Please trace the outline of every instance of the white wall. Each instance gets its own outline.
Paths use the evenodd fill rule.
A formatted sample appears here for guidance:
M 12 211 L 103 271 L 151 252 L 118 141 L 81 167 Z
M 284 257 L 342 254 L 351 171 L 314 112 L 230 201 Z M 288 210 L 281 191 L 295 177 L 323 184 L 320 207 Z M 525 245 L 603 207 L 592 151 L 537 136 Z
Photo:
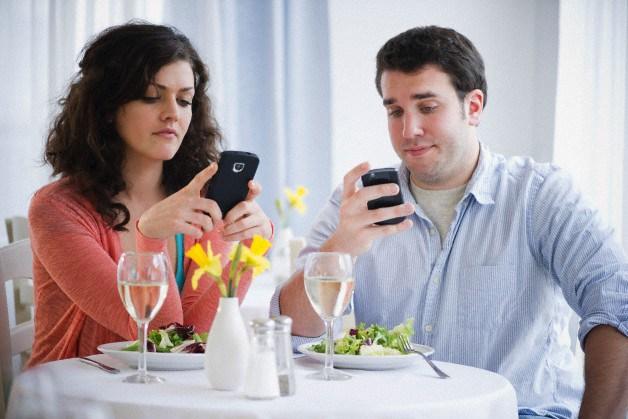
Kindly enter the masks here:
M 553 1 L 485 0 L 468 1 L 460 0 L 329 0 L 332 96 L 333 184 L 340 182 L 345 172 L 361 161 L 368 160 L 375 166 L 383 166 L 398 161 L 389 143 L 384 109 L 374 84 L 376 53 L 386 40 L 411 27 L 434 24 L 453 28 L 468 37 L 476 46 L 484 58 L 488 83 L 488 99 L 479 130 L 480 139 L 495 151 L 510 155 L 529 155 L 540 161 L 549 161 L 552 157 L 554 102 L 556 78 L 558 3 Z

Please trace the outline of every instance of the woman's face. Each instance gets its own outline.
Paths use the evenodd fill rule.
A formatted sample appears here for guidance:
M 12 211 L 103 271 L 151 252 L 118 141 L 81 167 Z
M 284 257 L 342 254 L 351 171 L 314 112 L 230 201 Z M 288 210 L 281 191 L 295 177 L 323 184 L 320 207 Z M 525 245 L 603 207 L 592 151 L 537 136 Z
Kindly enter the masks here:
M 126 145 L 126 160 L 138 162 L 142 160 L 163 161 L 172 159 L 178 150 L 191 122 L 192 114 L 192 101 L 194 94 L 194 75 L 190 64 L 186 61 L 176 61 L 162 67 L 155 75 L 153 83 L 149 85 L 143 97 L 124 104 L 116 111 L 116 130 Z

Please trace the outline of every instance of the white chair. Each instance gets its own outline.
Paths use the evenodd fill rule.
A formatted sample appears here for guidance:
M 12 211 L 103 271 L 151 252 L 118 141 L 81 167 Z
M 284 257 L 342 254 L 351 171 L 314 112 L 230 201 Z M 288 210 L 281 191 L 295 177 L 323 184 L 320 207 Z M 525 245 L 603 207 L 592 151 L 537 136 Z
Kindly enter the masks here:
M 24 278 L 32 278 L 32 253 L 29 239 L 24 239 L 0 248 L 0 278 L 2 285 L 0 289 L 0 343 L 0 369 L 2 381 L 0 403 L 0 412 L 4 413 L 6 402 L 8 398 L 13 377 L 21 371 L 22 366 L 21 355 L 32 348 L 34 332 L 34 324 L 32 320 L 17 324 L 15 317 L 14 308 L 11 303 L 13 298 L 6 298 L 13 295 L 13 280 Z
M 15 216 L 11 217 L 5 218 L 5 224 L 7 235 L 8 242 L 10 243 L 24 239 L 29 238 L 28 218 L 22 216 Z
M 34 318 L 33 284 L 32 279 L 22 279 L 14 280 L 13 286 L 14 292 L 13 296 L 14 301 L 9 303 L 9 308 L 14 306 L 15 312 L 15 319 L 17 323 L 24 322 Z M 10 243 L 29 238 L 29 227 L 27 217 L 23 216 L 15 216 L 5 218 L 5 223 L 8 243 Z M 12 298 L 8 294 L 7 298 Z

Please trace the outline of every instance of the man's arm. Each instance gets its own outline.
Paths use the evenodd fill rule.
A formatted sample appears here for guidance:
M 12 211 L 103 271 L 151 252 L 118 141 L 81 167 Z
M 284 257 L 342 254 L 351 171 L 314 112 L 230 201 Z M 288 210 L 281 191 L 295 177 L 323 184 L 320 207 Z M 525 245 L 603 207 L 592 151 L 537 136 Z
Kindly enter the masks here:
M 321 246 L 319 250 L 323 252 L 341 252 L 348 253 L 355 257 L 365 252 L 370 248 L 373 241 L 379 238 L 406 230 L 412 226 L 412 222 L 408 218 L 400 224 L 380 226 L 374 224 L 375 222 L 402 216 L 407 216 L 414 212 L 414 206 L 408 203 L 401 205 L 369 211 L 367 207 L 367 201 L 378 198 L 382 196 L 393 195 L 398 192 L 398 187 L 393 184 L 376 185 L 358 189 L 356 183 L 362 174 L 366 173 L 369 168 L 368 163 L 362 163 L 354 168 L 345 175 L 343 183 L 343 192 L 339 210 L 339 221 L 335 231 Z M 325 331 L 322 321 L 312 308 L 305 292 L 303 270 L 294 274 L 288 282 L 282 288 L 279 295 L 279 307 L 281 313 L 292 317 L 293 321 L 292 334 L 307 337 L 319 336 Z
M 626 419 L 628 412 L 628 338 L 614 328 L 609 326 L 601 325 L 594 328 L 588 333 L 585 342 L 585 390 L 580 411 L 580 419 L 602 418 L 607 419 Z
M 279 297 L 279 304 L 281 313 L 290 316 L 293 320 L 292 334 L 300 336 L 313 337 L 322 335 L 324 331 L 324 325 L 321 319 L 313 309 L 305 292 L 303 271 L 298 271 L 292 276 L 290 280 L 281 290 Z

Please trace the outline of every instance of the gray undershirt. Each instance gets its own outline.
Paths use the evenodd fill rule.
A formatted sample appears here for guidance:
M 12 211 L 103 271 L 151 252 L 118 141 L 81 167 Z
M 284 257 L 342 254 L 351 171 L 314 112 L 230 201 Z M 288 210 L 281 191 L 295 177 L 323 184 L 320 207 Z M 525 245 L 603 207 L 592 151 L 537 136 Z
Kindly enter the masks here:
M 442 245 L 448 232 L 452 220 L 454 216 L 456 206 L 463 196 L 467 184 L 452 189 L 436 190 L 428 190 L 420 188 L 410 181 L 410 190 L 417 203 L 436 227 L 439 233 Z

